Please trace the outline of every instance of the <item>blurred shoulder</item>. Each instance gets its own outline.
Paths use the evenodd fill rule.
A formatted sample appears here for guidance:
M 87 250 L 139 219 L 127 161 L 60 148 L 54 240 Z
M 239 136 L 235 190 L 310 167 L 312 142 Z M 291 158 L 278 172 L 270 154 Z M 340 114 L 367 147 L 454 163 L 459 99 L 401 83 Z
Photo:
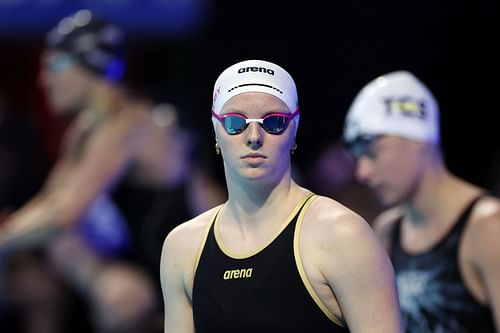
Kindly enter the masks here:
M 145 126 L 151 126 L 152 122 L 151 109 L 153 105 L 145 103 L 140 102 L 132 101 L 128 104 L 123 106 L 123 107 L 120 111 L 115 113 L 113 118 L 110 119 L 110 123 L 114 123 L 114 126 L 122 125 L 123 126 L 136 126 L 140 125 Z
M 477 202 L 474 208 L 473 212 L 474 216 L 481 219 L 497 216 L 500 212 L 500 198 L 496 196 L 489 194 L 480 197 Z
M 209 228 L 213 222 L 222 205 L 219 205 L 177 226 L 167 235 L 164 245 L 164 250 L 169 249 L 175 249 L 175 253 L 192 251 L 194 248 L 198 248 L 198 245 L 204 242 L 206 236 Z
M 469 225 L 469 229 L 473 232 L 482 234 L 487 233 L 493 228 L 497 229 L 500 224 L 500 199 L 496 196 L 487 194 L 479 199 L 475 205 L 472 211 Z
M 376 233 L 381 236 L 387 235 L 393 228 L 396 222 L 404 215 L 404 210 L 399 206 L 395 206 L 397 207 L 390 208 L 382 212 L 374 219 L 373 224 L 373 228 Z

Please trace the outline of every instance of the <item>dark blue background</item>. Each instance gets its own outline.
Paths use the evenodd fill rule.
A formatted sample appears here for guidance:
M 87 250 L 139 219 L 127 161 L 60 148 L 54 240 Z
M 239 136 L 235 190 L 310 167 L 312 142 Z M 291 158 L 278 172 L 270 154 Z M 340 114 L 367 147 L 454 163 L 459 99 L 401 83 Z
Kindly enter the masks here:
M 0 5 L 0 35 L 7 36 L 33 36 L 42 35 L 47 30 L 54 25 L 63 17 L 81 8 L 87 8 L 118 23 L 128 29 L 134 34 L 142 36 L 149 35 L 180 35 L 190 33 L 198 28 L 203 23 L 206 10 L 206 0 L 1 0 Z
M 238 60 L 260 58 L 277 62 L 289 70 L 297 82 L 302 114 L 298 142 L 299 148 L 293 160 L 305 171 L 324 147 L 338 139 L 341 134 L 343 119 L 353 97 L 364 84 L 380 74 L 399 69 L 410 70 L 422 79 L 434 93 L 441 107 L 443 148 L 446 161 L 453 172 L 475 183 L 491 188 L 500 171 L 494 163 L 500 144 L 497 117 L 498 109 L 499 53 L 497 49 L 500 15 L 495 1 L 433 1 L 429 0 L 409 1 L 294 1 L 168 0 L 164 3 L 178 7 L 179 12 L 157 9 L 162 1 L 96 1 L 46 1 L 46 3 L 61 4 L 52 10 L 45 9 L 44 15 L 36 15 L 40 8 L 33 7 L 24 13 L 14 15 L 4 10 L 0 15 L 1 24 L 14 23 L 27 34 L 2 27 L 0 36 L 0 86 L 15 102 L 14 108 L 41 114 L 39 101 L 25 96 L 41 96 L 33 92 L 40 53 L 47 24 L 80 3 L 91 4 L 124 24 L 132 35 L 130 66 L 136 80 L 165 99 L 171 99 L 182 107 L 183 112 L 205 140 L 207 151 L 213 152 L 213 139 L 209 114 L 213 83 L 221 70 Z M 113 7 L 119 3 L 126 4 L 121 10 Z M 52 122 L 44 121 L 41 126 L 53 126 Z

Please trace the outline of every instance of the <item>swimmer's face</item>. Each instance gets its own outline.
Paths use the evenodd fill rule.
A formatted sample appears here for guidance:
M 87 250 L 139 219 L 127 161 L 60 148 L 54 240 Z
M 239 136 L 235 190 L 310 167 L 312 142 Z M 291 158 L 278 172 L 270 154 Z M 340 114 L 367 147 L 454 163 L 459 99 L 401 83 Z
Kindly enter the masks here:
M 380 199 L 382 204 L 389 206 L 395 205 L 407 200 L 414 194 L 417 189 L 429 156 L 429 145 L 424 143 L 403 138 L 397 136 L 383 135 L 370 143 L 363 153 L 357 156 L 356 176 L 359 181 L 369 186 Z
M 78 64 L 77 60 L 67 53 L 55 50 L 48 50 L 43 53 L 39 79 L 41 86 L 44 88 L 49 105 L 53 111 L 59 114 L 76 111 L 84 107 L 84 104 L 87 99 L 88 93 L 92 86 L 92 74 L 83 67 Z
M 246 181 L 250 180 L 269 183 L 278 181 L 283 178 L 285 174 L 290 172 L 291 164 L 290 154 L 295 142 L 295 122 L 292 118 L 288 125 L 278 134 L 271 134 L 259 120 L 273 114 L 289 115 L 292 113 L 283 101 L 272 95 L 259 92 L 246 92 L 233 97 L 226 102 L 221 111 L 221 116 L 232 114 L 237 114 L 244 118 L 253 120 L 241 128 L 238 133 L 231 133 L 231 126 L 225 127 L 221 121 L 215 122 L 215 129 L 216 139 L 219 144 L 224 162 L 226 178 L 231 181 Z

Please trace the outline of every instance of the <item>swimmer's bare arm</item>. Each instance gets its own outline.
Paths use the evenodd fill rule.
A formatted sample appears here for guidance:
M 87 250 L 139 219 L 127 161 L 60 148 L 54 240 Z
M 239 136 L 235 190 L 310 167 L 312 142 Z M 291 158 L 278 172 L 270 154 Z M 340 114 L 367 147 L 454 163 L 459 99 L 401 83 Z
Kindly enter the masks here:
M 368 332 L 373 333 L 400 333 L 402 329 L 393 268 L 383 247 L 369 225 L 359 216 L 346 209 L 339 213 L 337 206 L 334 213 L 330 214 L 326 213 L 319 216 L 323 223 L 321 240 L 322 248 L 320 268 L 328 284 L 334 292 L 342 312 L 343 317 L 352 333 Z M 327 202 L 323 207 L 315 208 L 325 210 L 330 209 Z
M 479 213 L 480 217 L 472 222 L 469 229 L 468 234 L 471 246 L 469 248 L 470 257 L 473 265 L 473 269 L 477 274 L 478 278 L 481 282 L 484 295 L 483 300 L 490 308 L 495 322 L 497 332 L 500 332 L 500 241 L 500 202 L 495 199 L 489 200 L 478 206 L 478 210 L 483 210 L 484 214 Z
M 114 121 L 100 127 L 89 140 L 78 162 L 70 162 L 67 156 L 63 155 L 55 166 L 42 191 L 26 205 L 11 215 L 0 229 L 0 247 L 15 247 L 43 241 L 62 226 L 70 226 L 75 223 L 84 211 L 97 196 L 110 188 L 122 174 L 140 144 L 143 130 L 140 117 L 128 116 L 119 117 Z
M 196 264 L 207 230 L 207 228 L 214 214 L 214 209 L 211 210 L 199 216 L 192 220 L 178 226 L 167 236 L 162 250 L 160 272 L 161 283 L 165 307 L 165 333 L 195 333 L 194 325 L 192 303 L 192 290 Z

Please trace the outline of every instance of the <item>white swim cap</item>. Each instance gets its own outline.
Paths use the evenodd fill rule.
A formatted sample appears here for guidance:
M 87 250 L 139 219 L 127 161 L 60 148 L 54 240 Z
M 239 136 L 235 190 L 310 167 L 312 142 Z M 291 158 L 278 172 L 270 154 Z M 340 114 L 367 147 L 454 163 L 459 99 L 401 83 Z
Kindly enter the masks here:
M 343 134 L 344 140 L 349 144 L 363 137 L 388 134 L 431 143 L 439 143 L 440 139 L 439 124 L 439 107 L 434 97 L 428 88 L 417 78 L 412 74 L 406 71 L 397 71 L 380 76 L 368 83 L 356 96 L 347 114 Z
M 225 103 L 231 98 L 236 95 L 247 92 L 261 92 L 270 94 L 276 96 L 287 105 L 292 114 L 298 106 L 297 92 L 295 82 L 289 73 L 281 67 L 271 62 L 259 60 L 247 60 L 235 64 L 229 67 L 222 72 L 216 81 L 214 86 L 212 111 L 219 114 Z M 298 122 L 298 117 L 295 118 L 296 122 Z

